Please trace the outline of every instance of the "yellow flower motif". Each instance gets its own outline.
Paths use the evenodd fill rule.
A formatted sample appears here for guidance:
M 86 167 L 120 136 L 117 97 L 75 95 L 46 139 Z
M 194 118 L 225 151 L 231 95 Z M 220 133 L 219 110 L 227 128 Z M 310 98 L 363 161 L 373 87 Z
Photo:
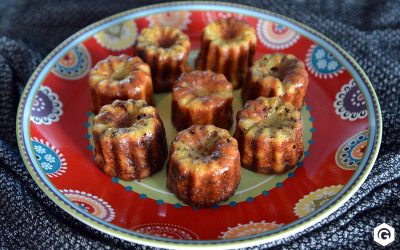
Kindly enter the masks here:
M 278 224 L 274 222 L 267 222 L 263 221 L 259 222 L 253 222 L 251 221 L 247 224 L 239 224 L 235 227 L 231 228 L 229 226 L 227 231 L 220 233 L 223 235 L 218 238 L 227 239 L 240 238 L 252 235 L 258 234 L 278 228 L 284 225 L 282 224 Z
M 130 20 L 131 21 L 122 22 L 114 25 L 102 31 L 95 34 L 94 37 L 99 44 L 103 47 L 112 51 L 119 51 L 124 50 L 128 48 L 134 44 L 137 36 L 137 27 L 134 21 Z
M 176 28 L 183 30 L 187 29 L 187 25 L 191 23 L 190 16 L 191 16 L 191 12 L 187 11 L 174 11 L 172 12 L 164 12 L 159 14 L 151 15 L 146 18 L 149 21 L 150 25 L 148 26 L 153 26 L 157 25 L 162 26 L 168 26 Z
M 322 188 L 312 192 L 305 196 L 297 202 L 294 209 L 294 213 L 299 217 L 304 217 L 311 213 L 322 206 L 323 205 L 327 202 L 340 191 L 343 187 L 342 185 L 336 185 L 338 186 L 333 186 Z

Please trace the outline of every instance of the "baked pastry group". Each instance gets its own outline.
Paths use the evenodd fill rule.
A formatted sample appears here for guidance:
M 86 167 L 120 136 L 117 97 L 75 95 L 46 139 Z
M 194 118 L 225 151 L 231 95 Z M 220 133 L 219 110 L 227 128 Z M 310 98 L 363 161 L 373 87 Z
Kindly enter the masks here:
M 137 40 L 134 58 L 126 55 L 111 56 L 97 63 L 90 73 L 89 82 L 95 116 L 93 123 L 93 135 L 96 165 L 107 174 L 126 180 L 140 180 L 161 170 L 168 155 L 165 128 L 153 103 L 153 92 L 172 91 L 172 122 L 178 132 L 170 147 L 167 169 L 167 188 L 186 204 L 199 207 L 207 207 L 227 199 L 234 194 L 240 181 L 241 166 L 260 174 L 281 174 L 294 167 L 303 154 L 301 110 L 308 84 L 308 75 L 303 63 L 293 55 L 277 54 L 264 55 L 253 63 L 257 42 L 255 30 L 248 23 L 232 18 L 218 20 L 207 25 L 201 34 L 201 47 L 196 60 L 196 70 L 192 71 L 187 64 L 191 43 L 188 36 L 177 28 L 158 26 L 143 29 Z M 242 87 L 242 98 L 246 103 L 236 115 L 236 130 L 232 137 L 227 130 L 232 126 L 234 114 L 232 110 L 233 90 Z

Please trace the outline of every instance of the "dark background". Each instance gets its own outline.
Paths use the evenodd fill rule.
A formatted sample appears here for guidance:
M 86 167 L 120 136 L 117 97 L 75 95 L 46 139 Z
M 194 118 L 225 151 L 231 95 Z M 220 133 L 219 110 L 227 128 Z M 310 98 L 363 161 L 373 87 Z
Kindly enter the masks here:
M 35 68 L 48 53 L 66 38 L 82 28 L 107 16 L 129 9 L 162 1 L 125 0 L 121 1 L 104 0 L 58 1 L 0 0 L 0 249 L 31 248 L 36 249 L 51 248 L 131 248 L 140 246 L 108 236 L 77 221 L 53 204 L 34 183 L 21 160 L 16 142 L 15 129 L 15 116 L 21 91 Z M 307 1 L 303 0 L 291 1 L 260 1 L 240 0 L 235 2 L 270 10 L 297 20 L 319 31 L 339 44 L 360 64 L 367 74 L 375 88 L 381 104 L 384 126 L 381 150 L 372 172 L 360 189 L 343 207 L 317 225 L 296 235 L 261 247 L 291 248 L 296 249 L 303 247 L 320 249 L 335 248 L 363 248 L 375 249 L 380 248 L 372 239 L 373 228 L 384 222 L 393 226 L 400 234 L 400 97 L 398 89 L 400 85 L 400 1 Z M 384 249 L 400 248 L 400 241 L 397 236 L 396 242 Z

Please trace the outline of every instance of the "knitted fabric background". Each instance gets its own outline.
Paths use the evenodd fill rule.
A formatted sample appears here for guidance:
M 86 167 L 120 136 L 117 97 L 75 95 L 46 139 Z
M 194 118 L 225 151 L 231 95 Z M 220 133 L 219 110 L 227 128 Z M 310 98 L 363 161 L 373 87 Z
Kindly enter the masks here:
M 151 249 L 150 247 L 140 246 L 110 236 L 93 229 L 76 220 L 59 208 L 38 188 L 26 169 L 18 151 L 15 132 L 16 112 L 21 93 L 33 70 L 48 53 L 66 38 L 82 28 L 98 20 L 121 11 L 160 1 L 136 1 L 132 0 L 116 1 L 99 0 L 95 1 L 30 1 L 26 0 L 10 1 L 1 0 L 0 6 L 0 167 L 0 249 L 35 248 L 39 249 L 100 248 L 134 248 Z M 254 248 L 272 247 L 289 249 L 310 248 L 320 249 L 335 248 L 350 248 L 375 249 L 380 247 L 373 241 L 373 228 L 384 222 L 391 225 L 400 233 L 400 95 L 398 91 L 400 84 L 400 1 L 349 1 L 343 2 L 334 0 L 316 1 L 260 1 L 242 0 L 236 2 L 273 11 L 297 20 L 313 28 L 327 36 L 344 48 L 364 69 L 376 90 L 381 104 L 383 119 L 383 133 L 381 149 L 377 160 L 368 178 L 357 193 L 340 209 L 316 225 L 291 237 Z M 384 249 L 400 249 L 400 240 L 398 235 L 396 241 Z

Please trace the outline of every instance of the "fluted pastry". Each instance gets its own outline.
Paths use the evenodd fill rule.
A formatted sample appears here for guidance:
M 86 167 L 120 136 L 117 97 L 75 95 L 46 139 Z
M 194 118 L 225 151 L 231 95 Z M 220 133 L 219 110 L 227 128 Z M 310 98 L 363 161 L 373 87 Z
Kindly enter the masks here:
M 115 176 L 123 180 L 136 180 L 144 178 L 153 174 L 161 170 L 167 155 L 167 145 L 164 127 L 156 109 L 141 100 L 136 101 L 131 99 L 126 101 L 116 100 L 111 104 L 103 106 L 100 110 L 99 114 L 95 116 L 93 123 L 93 135 L 95 154 L 95 161 L 98 167 L 108 175 Z
M 290 102 L 294 107 L 299 108 L 303 105 L 303 101 L 308 85 L 308 74 L 302 61 L 290 54 L 286 55 L 276 53 L 278 54 L 271 54 L 265 55 L 255 62 L 253 66 L 250 69 L 248 80 L 242 89 L 242 97 L 244 100 L 255 99 L 260 96 L 269 97 L 279 96 L 285 101 Z
M 237 125 L 234 137 L 238 140 L 241 157 L 242 166 L 258 173 L 269 174 L 281 174 L 293 168 L 302 156 L 304 148 L 302 137 L 302 125 L 300 112 L 292 104 L 283 101 L 277 97 L 268 98 L 260 97 L 255 100 L 247 101 L 243 109 L 237 113 Z
M 191 44 L 188 36 L 178 29 L 176 28 L 165 26 L 155 26 L 143 29 L 138 39 L 135 51 L 136 55 L 143 59 L 144 62 L 148 63 L 151 69 L 154 91 L 157 92 L 161 92 L 170 91 L 174 82 L 179 76 L 182 73 L 190 71 L 190 68 L 187 64 L 187 60 L 189 55 Z
M 226 79 L 224 75 L 215 73 L 210 71 L 192 71 L 194 72 L 182 74 L 174 85 L 172 97 L 172 121 L 177 130 L 181 130 L 195 124 L 200 125 L 212 124 L 222 128 L 229 129 L 232 124 L 232 100 L 233 102 L 232 86 Z
M 126 55 L 122 55 L 118 56 L 109 56 L 105 59 L 97 63 L 94 68 L 91 69 L 89 76 L 89 81 L 94 113 L 97 113 L 103 105 L 109 104 L 118 99 L 123 100 L 133 99 L 138 100 L 143 100 L 150 104 L 153 104 L 153 91 L 151 75 L 149 66 L 142 61 L 139 57 L 130 57 Z
M 240 87 L 246 80 L 249 68 L 252 64 L 253 57 L 256 49 L 257 39 L 255 29 L 244 21 L 233 18 L 228 18 L 226 19 L 220 19 L 207 25 L 203 31 L 201 37 L 201 46 L 199 54 L 196 60 L 196 69 L 201 70 L 211 70 L 215 72 L 224 74 L 231 83 L 235 89 Z
M 229 131 L 210 125 L 194 125 L 178 133 L 170 148 L 169 161 L 167 169 L 167 188 L 186 204 L 198 207 L 207 207 L 229 198 L 235 192 L 240 180 L 240 155 L 236 139 L 230 136 Z

